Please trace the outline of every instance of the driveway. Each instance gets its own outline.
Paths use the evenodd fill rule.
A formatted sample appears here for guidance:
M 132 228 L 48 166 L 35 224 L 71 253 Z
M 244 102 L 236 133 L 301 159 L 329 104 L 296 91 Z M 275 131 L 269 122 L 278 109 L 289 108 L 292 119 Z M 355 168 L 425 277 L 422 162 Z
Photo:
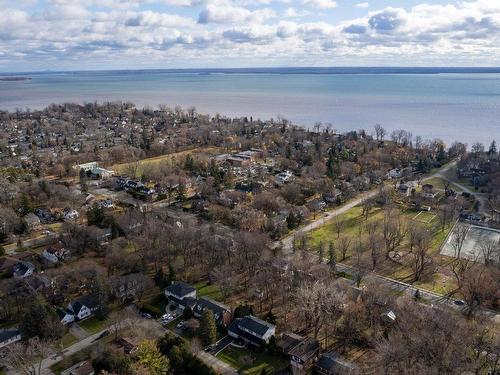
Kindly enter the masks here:
M 214 345 L 213 349 L 209 351 L 209 353 L 215 356 L 217 355 L 234 341 L 234 338 L 227 335 L 221 339 L 215 344 Z
M 89 333 L 77 324 L 78 323 L 73 323 L 70 328 L 70 333 L 78 339 L 81 340 L 89 336 Z
M 237 370 L 232 367 L 214 356 L 206 352 L 201 351 L 196 356 L 201 359 L 204 363 L 213 368 L 219 373 L 225 375 L 236 375 L 238 374 Z

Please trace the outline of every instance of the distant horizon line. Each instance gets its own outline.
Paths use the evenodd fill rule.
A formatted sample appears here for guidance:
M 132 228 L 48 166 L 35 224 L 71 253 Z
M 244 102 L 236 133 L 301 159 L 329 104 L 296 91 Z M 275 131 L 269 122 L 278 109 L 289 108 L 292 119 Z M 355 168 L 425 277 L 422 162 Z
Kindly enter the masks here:
M 428 74 L 451 73 L 500 73 L 500 66 L 484 66 L 480 67 L 466 66 L 461 67 L 457 66 L 446 66 L 442 67 L 436 66 L 340 66 L 318 67 L 311 66 L 295 67 L 243 67 L 221 68 L 138 68 L 116 69 L 71 69 L 67 70 L 55 69 L 51 69 L 27 71 L 16 71 L 0 72 L 0 76 L 5 76 L 36 75 L 66 73 L 107 73 L 114 72 L 118 73 L 135 72 L 182 73 L 182 72 L 203 73 L 258 73 L 313 74 Z

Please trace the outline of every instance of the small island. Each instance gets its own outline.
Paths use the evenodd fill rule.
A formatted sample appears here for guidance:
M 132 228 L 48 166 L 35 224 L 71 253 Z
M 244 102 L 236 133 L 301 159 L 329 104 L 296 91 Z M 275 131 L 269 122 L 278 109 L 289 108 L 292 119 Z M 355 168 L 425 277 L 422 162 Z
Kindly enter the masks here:
M 0 81 L 21 81 L 30 80 L 33 78 L 29 77 L 16 76 L 13 76 L 9 77 L 0 77 Z

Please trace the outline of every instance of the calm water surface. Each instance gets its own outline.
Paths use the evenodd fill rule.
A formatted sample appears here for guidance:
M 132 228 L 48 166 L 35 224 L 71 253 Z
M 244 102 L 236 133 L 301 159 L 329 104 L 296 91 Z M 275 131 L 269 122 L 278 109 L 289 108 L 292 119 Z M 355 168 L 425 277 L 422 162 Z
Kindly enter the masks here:
M 264 119 L 281 115 L 300 125 L 310 126 L 319 121 L 332 123 L 334 128 L 342 131 L 362 128 L 370 129 L 378 122 L 388 129 L 404 128 L 426 138 L 441 138 L 448 142 L 459 140 L 470 144 L 476 141 L 488 144 L 494 139 L 500 140 L 500 73 L 390 74 L 377 73 L 349 74 L 325 74 L 320 72 L 295 74 L 284 72 L 245 72 L 219 73 L 203 71 L 180 72 L 156 71 L 78 72 L 29 74 L 31 81 L 0 82 L 0 109 L 9 110 L 24 108 L 38 109 L 52 103 L 71 102 L 108 101 L 121 100 L 134 102 L 139 106 L 165 104 L 169 105 L 194 106 L 201 112 L 213 114 L 218 113 L 231 116 L 241 116 L 246 115 Z

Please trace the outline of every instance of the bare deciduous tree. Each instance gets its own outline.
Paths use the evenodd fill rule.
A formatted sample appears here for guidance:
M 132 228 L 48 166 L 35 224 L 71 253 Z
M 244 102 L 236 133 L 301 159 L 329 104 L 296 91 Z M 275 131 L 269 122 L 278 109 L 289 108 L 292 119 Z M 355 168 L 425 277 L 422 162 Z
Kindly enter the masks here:
M 42 361 L 51 354 L 53 350 L 51 345 L 49 342 L 43 341 L 36 337 L 24 342 L 19 342 L 9 345 L 6 349 L 6 356 L 3 360 L 6 365 L 18 374 L 29 375 L 40 375 L 42 372 Z

